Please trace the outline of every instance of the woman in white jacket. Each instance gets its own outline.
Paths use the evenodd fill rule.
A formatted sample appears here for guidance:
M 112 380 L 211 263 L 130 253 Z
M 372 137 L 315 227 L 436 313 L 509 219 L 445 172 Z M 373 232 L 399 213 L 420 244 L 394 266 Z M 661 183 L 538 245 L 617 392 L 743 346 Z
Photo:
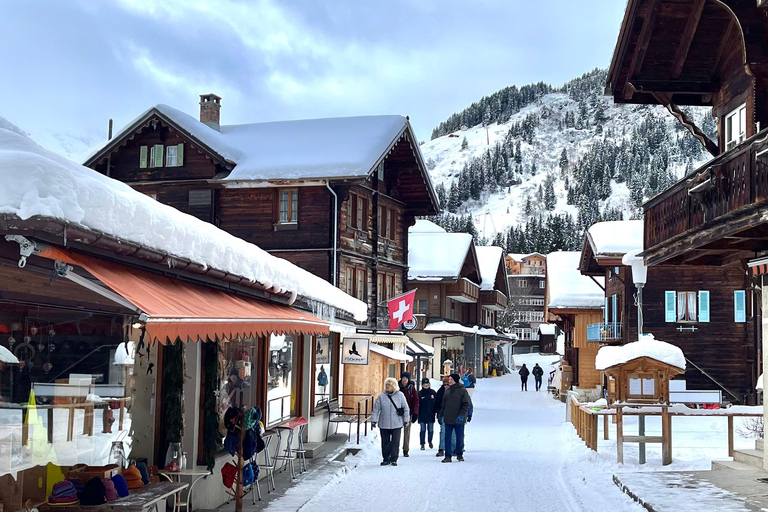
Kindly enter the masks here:
M 380 432 L 383 461 L 380 465 L 385 466 L 389 465 L 396 466 L 398 457 L 402 428 L 409 424 L 410 418 L 410 412 L 406 398 L 399 390 L 398 381 L 393 378 L 387 378 L 384 383 L 385 391 L 378 396 L 373 408 L 371 419 L 373 429 L 378 425 Z

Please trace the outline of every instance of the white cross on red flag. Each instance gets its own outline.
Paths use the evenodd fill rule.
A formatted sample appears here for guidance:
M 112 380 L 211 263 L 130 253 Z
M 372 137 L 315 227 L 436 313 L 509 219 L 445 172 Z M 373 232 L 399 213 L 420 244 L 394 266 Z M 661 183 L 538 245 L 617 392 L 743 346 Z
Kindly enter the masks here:
M 413 316 L 413 308 L 416 290 L 413 290 L 405 294 L 387 301 L 389 316 L 389 329 L 391 331 L 402 325 L 405 321 L 412 320 Z

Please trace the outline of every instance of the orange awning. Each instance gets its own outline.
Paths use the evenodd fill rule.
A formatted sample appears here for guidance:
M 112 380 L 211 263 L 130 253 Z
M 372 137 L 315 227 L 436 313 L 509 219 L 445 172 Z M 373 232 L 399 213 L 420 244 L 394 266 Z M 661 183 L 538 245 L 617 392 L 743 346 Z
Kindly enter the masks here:
M 147 315 L 146 329 L 151 338 L 164 344 L 168 340 L 198 340 L 266 336 L 270 334 L 329 334 L 329 323 L 287 306 L 238 296 L 221 291 L 150 273 L 115 263 L 48 246 L 39 255 L 43 257 L 82 267 L 113 291 L 121 296 Z

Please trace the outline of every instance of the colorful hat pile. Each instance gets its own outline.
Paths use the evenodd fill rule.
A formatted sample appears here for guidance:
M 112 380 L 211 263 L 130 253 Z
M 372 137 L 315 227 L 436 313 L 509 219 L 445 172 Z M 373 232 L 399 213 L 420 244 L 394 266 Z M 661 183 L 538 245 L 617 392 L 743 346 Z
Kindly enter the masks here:
M 122 474 L 117 474 L 112 477 L 112 481 L 116 491 L 119 497 L 125 497 L 129 495 L 129 491 L 126 480 Z
M 144 484 L 142 480 L 142 476 L 140 470 L 135 466 L 131 466 L 123 472 L 123 476 L 126 482 L 128 489 L 137 489 L 143 487 Z
M 76 489 L 73 483 L 67 480 L 65 480 L 54 485 L 50 497 L 49 495 L 48 503 L 52 505 L 68 505 L 77 504 L 79 501 Z

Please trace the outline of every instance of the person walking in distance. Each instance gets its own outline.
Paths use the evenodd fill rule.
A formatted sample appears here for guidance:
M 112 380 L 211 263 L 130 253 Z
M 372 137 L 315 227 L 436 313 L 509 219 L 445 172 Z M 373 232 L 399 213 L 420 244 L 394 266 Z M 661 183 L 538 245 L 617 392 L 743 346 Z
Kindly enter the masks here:
M 543 370 L 537 362 L 532 370 L 532 373 L 535 379 L 535 385 L 536 391 L 539 391 L 542 385 Z
M 473 398 L 474 389 L 477 381 L 472 369 L 471 367 L 467 369 L 465 374 L 462 378 L 462 382 L 469 394 L 470 398 Z
M 425 451 L 425 441 L 428 441 L 430 450 L 433 448 L 434 427 L 436 412 L 435 408 L 436 402 L 436 392 L 431 387 L 429 378 L 422 378 L 422 388 L 419 392 L 419 407 L 418 420 L 420 427 L 420 449 Z
M 401 379 L 399 385 L 400 390 L 404 395 L 410 410 L 410 420 L 403 430 L 403 457 L 409 457 L 409 445 L 411 429 L 411 425 L 418 420 L 419 408 L 419 397 L 417 388 L 411 381 L 410 373 L 404 371 L 401 375 Z
M 384 385 L 384 391 L 378 396 L 373 408 L 371 419 L 372 428 L 380 427 L 381 447 L 383 460 L 380 466 L 397 466 L 401 434 L 403 428 L 409 425 L 410 415 L 409 407 L 404 395 L 398 388 L 398 381 L 393 378 L 386 378 Z
M 436 397 L 435 409 L 437 416 L 438 423 L 440 427 L 439 442 L 439 448 L 436 454 L 437 457 L 445 457 L 445 438 L 446 430 L 441 411 L 442 401 L 446 391 L 449 387 L 449 377 L 447 376 L 442 377 L 443 384 L 437 392 Z M 455 451 L 456 442 L 455 433 L 454 433 L 449 441 L 451 445 L 451 450 Z
M 530 373 L 529 369 L 528 369 L 524 363 L 519 371 L 519 373 L 521 380 L 521 391 L 527 391 L 527 380 Z
M 446 430 L 446 441 L 450 440 L 455 432 L 456 438 L 455 453 L 459 462 L 464 461 L 463 455 L 464 441 L 464 429 L 471 404 L 471 399 L 458 374 L 454 373 L 449 376 L 449 388 L 446 390 L 441 403 L 441 411 Z M 450 443 L 446 442 L 445 458 L 441 461 L 444 463 L 452 463 L 453 449 Z

